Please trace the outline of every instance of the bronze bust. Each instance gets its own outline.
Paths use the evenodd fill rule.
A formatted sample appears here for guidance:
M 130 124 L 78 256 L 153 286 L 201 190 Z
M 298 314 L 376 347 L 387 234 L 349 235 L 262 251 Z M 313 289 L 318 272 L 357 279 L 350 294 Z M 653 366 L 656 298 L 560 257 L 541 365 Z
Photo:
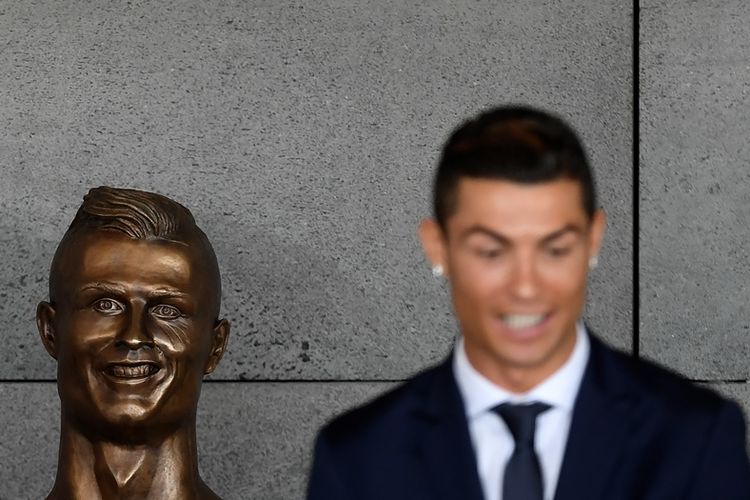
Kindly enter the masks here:
M 229 333 L 229 322 L 219 318 L 221 291 L 219 270 L 213 249 L 187 209 L 169 198 L 149 192 L 103 187 L 90 190 L 57 249 L 51 265 L 48 302 L 41 302 L 37 309 L 37 325 L 45 348 L 57 361 L 57 380 L 61 406 L 61 435 L 57 474 L 49 499 L 199 499 L 218 498 L 199 476 L 196 440 L 196 412 L 203 376 L 213 371 L 224 353 Z

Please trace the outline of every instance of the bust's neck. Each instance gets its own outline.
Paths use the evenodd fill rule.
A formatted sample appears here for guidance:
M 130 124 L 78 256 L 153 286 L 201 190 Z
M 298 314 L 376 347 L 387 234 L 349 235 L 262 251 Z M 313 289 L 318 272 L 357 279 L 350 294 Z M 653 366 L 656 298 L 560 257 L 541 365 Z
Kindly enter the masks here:
M 56 481 L 47 500 L 145 499 L 214 499 L 218 498 L 203 482 L 198 472 L 197 453 L 194 422 L 178 429 L 172 433 L 147 443 L 119 443 L 91 438 L 63 418 Z

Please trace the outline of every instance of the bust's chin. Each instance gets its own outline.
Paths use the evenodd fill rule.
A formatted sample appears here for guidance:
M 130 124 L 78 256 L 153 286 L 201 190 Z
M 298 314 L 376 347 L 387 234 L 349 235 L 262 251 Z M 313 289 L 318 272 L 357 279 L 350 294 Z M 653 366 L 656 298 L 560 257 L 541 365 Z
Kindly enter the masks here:
M 147 408 L 137 405 L 130 404 L 110 407 L 103 411 L 95 412 L 84 415 L 72 415 L 71 424 L 76 430 L 90 441 L 105 441 L 116 443 L 137 445 L 157 442 L 165 439 L 181 430 L 193 431 L 195 423 L 194 412 L 181 415 L 171 415 L 165 414 L 164 409 L 158 407 Z

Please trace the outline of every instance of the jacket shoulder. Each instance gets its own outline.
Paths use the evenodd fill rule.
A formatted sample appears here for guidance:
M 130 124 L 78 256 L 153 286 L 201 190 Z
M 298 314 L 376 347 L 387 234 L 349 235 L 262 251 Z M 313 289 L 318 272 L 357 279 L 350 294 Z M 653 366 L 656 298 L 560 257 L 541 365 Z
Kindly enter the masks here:
M 441 371 L 448 369 L 447 361 L 441 364 L 425 370 L 407 381 L 364 404 L 348 411 L 336 417 L 324 426 L 319 436 L 334 445 L 347 443 L 352 445 L 370 440 L 379 441 L 384 444 L 382 440 L 393 440 L 396 433 L 407 432 L 407 423 L 415 413 L 419 412 L 425 405 L 436 378 Z
M 645 400 L 668 411 L 681 412 L 691 412 L 701 414 L 714 414 L 726 405 L 737 405 L 712 390 L 703 386 L 698 385 L 672 370 L 647 359 L 637 358 L 608 346 L 598 340 L 594 340 L 595 349 L 600 351 L 599 357 L 611 365 L 607 370 L 611 373 L 616 373 L 630 386 L 630 390 L 634 391 Z

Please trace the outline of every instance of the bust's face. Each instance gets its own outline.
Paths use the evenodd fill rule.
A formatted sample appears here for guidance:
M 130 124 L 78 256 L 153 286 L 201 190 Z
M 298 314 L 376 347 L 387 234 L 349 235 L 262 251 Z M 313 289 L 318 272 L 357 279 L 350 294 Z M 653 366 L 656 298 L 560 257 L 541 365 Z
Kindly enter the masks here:
M 43 338 L 50 327 L 54 337 L 52 345 L 45 343 L 58 362 L 58 388 L 65 417 L 84 430 L 115 435 L 124 439 L 142 439 L 144 433 L 156 433 L 193 422 L 203 375 L 211 371 L 221 355 L 228 330 L 227 322 L 216 322 L 215 294 L 214 283 L 201 266 L 200 253 L 194 246 L 163 240 L 135 240 L 113 231 L 97 231 L 79 236 L 69 243 L 57 267 L 59 288 L 52 306 L 41 304 L 38 319 Z

